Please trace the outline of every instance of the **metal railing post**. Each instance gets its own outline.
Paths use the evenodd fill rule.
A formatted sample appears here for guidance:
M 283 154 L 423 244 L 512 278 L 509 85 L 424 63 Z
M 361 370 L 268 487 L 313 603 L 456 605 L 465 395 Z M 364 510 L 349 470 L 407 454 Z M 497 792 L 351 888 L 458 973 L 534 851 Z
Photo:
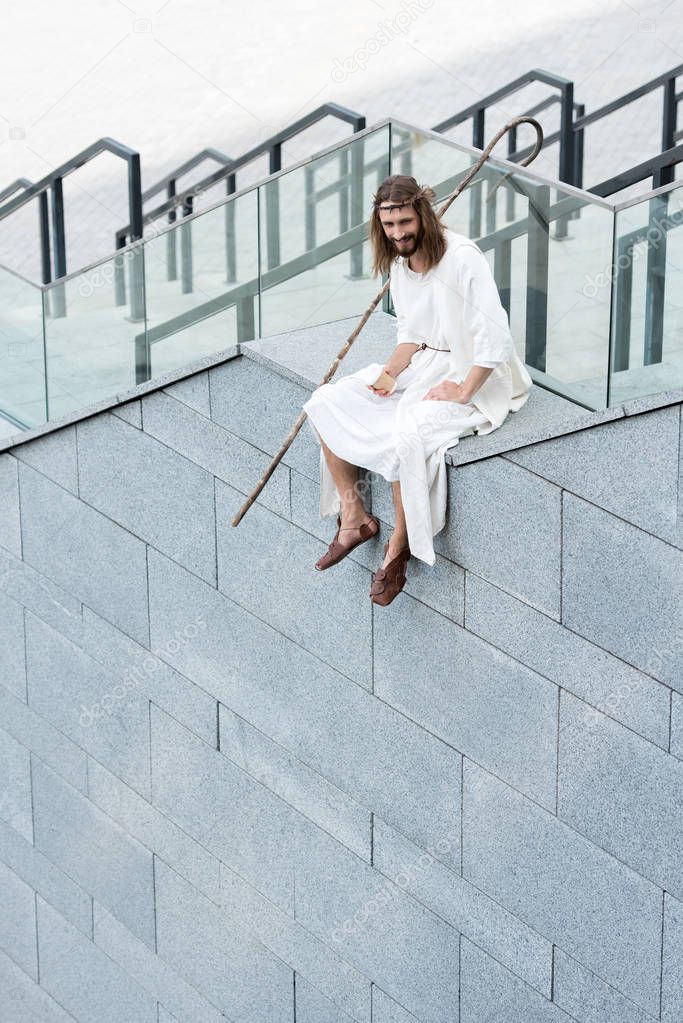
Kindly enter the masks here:
M 184 294 L 193 292 L 192 222 L 184 220 L 193 213 L 193 201 L 191 196 L 186 196 L 182 206 L 182 213 L 183 221 L 179 227 L 180 235 L 181 263 L 181 292 Z
M 365 159 L 365 140 L 362 138 L 350 143 L 351 151 L 351 167 L 349 229 L 364 222 L 363 195 Z M 357 244 L 350 249 L 350 271 L 349 276 L 351 280 L 363 278 L 363 244 Z
M 525 362 L 540 371 L 546 372 L 547 334 L 547 299 L 548 277 L 550 186 L 530 186 L 528 208 L 527 267 L 526 322 L 526 337 Z
M 151 346 L 148 338 L 147 331 L 135 336 L 135 381 L 136 385 L 144 382 L 150 379 L 152 374 L 151 359 Z
M 141 179 L 140 158 L 138 153 L 129 153 L 128 158 L 128 183 L 130 227 L 130 240 L 134 241 L 143 238 L 143 219 L 142 200 Z
M 677 113 L 676 84 L 676 77 L 672 76 L 665 81 L 663 91 L 662 151 L 666 151 L 675 145 Z M 674 181 L 674 166 L 660 167 L 653 176 L 653 190 Z
M 51 280 L 50 249 L 49 207 L 47 191 L 42 191 L 39 196 L 39 219 L 41 262 L 41 280 L 44 285 L 49 284 Z M 50 315 L 51 305 L 48 292 L 43 292 L 43 298 L 42 309 L 44 318 Z
M 279 210 L 279 180 L 275 179 L 266 185 L 266 220 L 267 242 L 267 264 L 268 270 L 280 265 Z M 273 174 L 281 171 L 281 157 L 282 143 L 275 143 L 269 149 L 269 173 Z
M 508 222 L 514 219 L 515 211 L 515 192 L 512 187 L 506 186 L 506 219 Z M 517 144 L 517 126 L 513 126 L 508 133 L 508 160 L 511 156 L 515 152 Z
M 64 219 L 63 182 L 61 176 L 53 180 L 51 193 L 52 203 L 52 212 L 54 276 L 55 281 L 66 275 L 66 253 Z M 59 318 L 66 316 L 66 298 L 64 284 L 53 287 L 52 317 Z
M 40 249 L 41 253 L 41 279 L 43 284 L 48 284 L 51 282 L 50 249 L 49 210 L 47 191 L 42 191 L 39 196 Z
M 129 269 L 130 311 L 130 317 L 133 322 L 145 321 L 144 273 L 143 254 L 143 248 L 140 244 L 137 248 L 129 249 L 125 256 Z
M 481 218 L 482 202 L 482 182 L 480 178 L 474 182 L 470 188 L 469 227 L 470 237 L 474 239 L 479 238 L 482 232 Z M 473 113 L 472 130 L 472 144 L 474 148 L 481 150 L 485 149 L 485 108 L 480 107 Z
M 344 147 L 340 152 L 339 169 L 339 178 L 340 182 L 339 197 L 339 219 L 340 233 L 343 233 L 349 229 L 349 205 L 350 201 L 349 162 L 349 152 L 348 147 Z
M 225 245 L 226 267 L 226 283 L 235 283 L 237 279 L 236 254 L 235 213 L 235 201 L 225 204 Z M 226 180 L 226 195 L 233 195 L 236 190 L 236 174 L 230 174 Z
M 585 129 L 580 127 L 575 130 L 574 147 L 574 174 L 572 184 L 579 188 L 583 188 L 584 147 L 584 139 Z M 577 104 L 575 108 L 577 121 L 585 116 L 585 104 Z M 575 211 L 575 216 L 578 216 L 579 211 Z
M 169 230 L 166 235 L 167 280 L 172 281 L 177 280 L 178 275 L 177 266 L 177 230 Z M 170 200 L 174 198 L 176 194 L 176 180 L 173 179 L 167 183 L 167 198 Z M 174 206 L 168 210 L 168 224 L 174 224 L 177 219 L 177 208 Z
M 239 299 L 236 306 L 237 328 L 237 338 L 238 342 L 253 340 L 255 337 L 255 317 L 254 310 L 255 296 L 251 295 L 247 295 Z
M 612 351 L 612 364 L 609 368 L 608 373 L 620 372 L 629 369 L 630 357 L 633 267 L 633 241 L 628 237 L 622 237 L 617 240 L 617 249 L 616 270 L 614 286 L 614 321 L 612 333 L 613 342 Z
M 661 364 L 663 355 L 663 333 L 665 298 L 667 231 L 664 221 L 668 210 L 668 192 L 650 199 L 647 238 L 648 245 L 647 256 L 645 297 L 646 301 L 643 349 L 643 365 Z
M 114 263 L 114 281 L 115 303 L 118 306 L 124 305 L 126 301 L 126 287 L 124 263 L 122 258 L 115 254 Z M 116 241 L 116 248 L 117 254 L 126 244 L 126 240 L 125 236 L 117 234 Z
M 315 247 L 317 220 L 317 199 L 315 191 L 315 176 L 309 164 L 304 167 L 304 209 L 305 231 L 305 251 L 309 251 Z M 342 198 L 342 193 L 340 189 L 340 203 Z
M 559 168 L 559 179 L 569 184 L 574 184 L 576 169 L 574 150 L 574 127 L 573 123 L 574 89 L 573 82 L 569 81 L 560 87 L 561 103 L 560 111 Z M 556 224 L 554 238 L 559 239 L 567 238 L 568 222 L 568 216 L 558 217 Z

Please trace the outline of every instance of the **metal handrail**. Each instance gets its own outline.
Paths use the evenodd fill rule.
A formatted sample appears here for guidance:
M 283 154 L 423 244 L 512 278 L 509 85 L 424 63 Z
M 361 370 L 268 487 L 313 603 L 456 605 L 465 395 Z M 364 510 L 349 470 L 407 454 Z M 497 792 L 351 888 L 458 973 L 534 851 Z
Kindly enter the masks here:
M 54 278 L 66 277 L 66 262 L 62 178 L 105 149 L 129 161 L 129 223 L 116 233 L 115 251 L 142 236 L 144 226 L 167 214 L 169 225 L 177 219 L 177 206 L 182 206 L 182 216 L 191 215 L 196 194 L 226 178 L 228 196 L 236 191 L 236 172 L 266 152 L 270 158 L 269 174 L 277 174 L 281 169 L 281 148 L 283 143 L 327 115 L 352 123 L 354 133 L 364 130 L 365 117 L 335 103 L 327 103 L 290 125 L 236 159 L 211 148 L 204 149 L 143 192 L 140 188 L 139 154 L 110 138 L 100 140 L 34 184 L 21 178 L 0 192 L 0 204 L 22 187 L 24 193 L 0 207 L 0 221 L 34 197 L 39 196 L 42 276 L 43 285 L 51 282 L 49 220 L 47 194 L 52 191 L 53 248 Z M 432 130 L 441 134 L 471 117 L 473 121 L 473 148 L 483 148 L 486 110 L 501 99 L 534 82 L 544 83 L 559 91 L 526 110 L 529 116 L 556 103 L 561 103 L 561 129 L 545 136 L 544 147 L 560 142 L 559 181 L 582 188 L 584 128 L 660 87 L 664 88 L 664 101 L 661 155 L 585 190 L 604 196 L 650 175 L 643 170 L 651 166 L 654 189 L 673 182 L 675 177 L 674 166 L 682 159 L 676 142 L 683 137 L 683 130 L 676 127 L 678 104 L 683 97 L 683 92 L 676 92 L 676 79 L 683 71 L 682 63 L 588 114 L 584 105 L 573 101 L 573 81 L 539 68 L 532 69 L 436 125 Z M 222 165 L 195 185 L 176 194 L 176 180 L 208 158 L 214 159 Z M 473 191 L 471 209 L 472 235 L 480 234 L 481 181 Z M 510 132 L 507 159 L 513 163 L 521 162 L 531 151 L 530 146 L 515 152 L 516 137 Z M 168 193 L 165 202 L 143 216 L 143 203 L 165 189 Z M 278 265 L 279 257 L 277 234 L 273 233 L 269 246 L 268 266 Z M 271 220 L 277 212 L 277 186 L 268 190 L 267 199 Z M 170 253 L 169 271 L 173 279 L 175 253 Z M 228 280 L 232 278 L 230 267 L 233 261 L 228 250 Z M 558 221 L 558 237 L 564 233 L 564 222 Z
M 20 189 L 25 190 L 34 184 L 27 178 L 17 179 L 0 192 L 0 203 L 11 196 Z M 41 230 L 41 276 L 44 282 L 47 276 L 49 280 L 49 246 Z M 40 208 L 39 213 L 41 220 L 41 224 L 47 223 L 47 199 L 46 195 L 42 194 L 39 198 Z
M 233 195 L 237 189 L 236 172 L 264 154 L 269 155 L 269 174 L 277 174 L 282 168 L 282 145 L 317 122 L 331 116 L 351 124 L 354 134 L 365 129 L 366 120 L 363 115 L 334 103 L 326 103 L 281 130 L 235 159 L 228 159 L 216 170 L 188 188 L 176 193 L 176 180 L 180 175 L 199 163 L 201 154 L 182 165 L 150 190 L 150 195 L 166 187 L 168 196 L 163 203 L 144 215 L 144 225 L 149 224 L 166 215 L 170 224 L 176 220 L 178 206 L 182 207 L 182 217 L 186 218 L 193 213 L 194 200 L 198 194 L 225 179 L 227 195 Z M 266 214 L 267 261 L 268 269 L 280 263 L 279 214 L 279 194 L 277 184 L 273 183 L 266 193 Z M 227 205 L 226 210 L 226 260 L 228 281 L 234 281 L 236 259 L 234 241 L 234 206 Z M 191 290 L 190 248 L 186 245 L 181 248 L 181 276 L 184 291 Z M 169 280 L 176 280 L 178 275 L 176 250 L 168 238 L 167 273 Z M 124 276 L 119 272 L 116 279 L 117 302 L 122 305 L 126 301 Z M 129 231 L 129 224 L 116 233 L 116 249 L 123 247 Z M 205 149 L 204 153 L 217 153 Z
M 484 146 L 485 124 L 485 114 L 488 107 L 533 82 L 541 82 L 559 90 L 558 100 L 561 104 L 561 120 L 560 129 L 555 138 L 560 137 L 560 156 L 559 179 L 571 184 L 575 184 L 573 112 L 574 102 L 574 86 L 573 81 L 538 68 L 529 71 L 436 125 L 432 130 L 442 133 L 472 117 L 473 121 L 473 147 L 482 150 Z M 546 135 L 544 146 L 548 145 L 549 140 Z M 534 150 L 532 145 L 525 155 Z M 522 155 L 516 154 L 518 159 L 522 159 Z
M 88 162 L 102 152 L 110 152 L 126 161 L 128 168 L 128 191 L 131 241 L 142 237 L 143 228 L 140 160 L 139 153 L 111 138 L 105 136 L 68 160 L 36 182 L 24 188 L 23 194 L 12 199 L 0 208 L 0 222 L 37 196 L 39 200 L 42 284 L 49 284 L 52 278 L 50 263 L 50 231 L 48 213 L 48 189 L 51 195 L 53 237 L 52 242 L 53 266 L 55 279 L 64 277 L 67 272 L 63 190 L 63 178 Z M 55 314 L 60 316 L 60 310 L 56 307 Z
M 683 160 L 683 143 L 674 146 L 626 171 L 612 177 L 587 189 L 588 192 L 604 197 L 618 192 L 651 176 L 655 178 L 660 175 L 665 175 Z M 672 184 L 673 179 L 666 184 Z
M 573 117 L 575 109 L 582 114 L 585 107 L 574 103 L 574 83 L 570 80 L 538 68 L 529 71 L 436 125 L 433 130 L 442 133 L 470 118 L 473 123 L 472 146 L 481 151 L 484 147 L 486 109 L 502 99 L 534 82 L 541 82 L 558 90 L 558 94 L 537 104 L 525 113 L 530 116 L 555 102 L 560 102 L 560 129 L 555 138 L 560 137 L 559 168 L 559 180 L 569 184 L 576 184 L 581 180 L 582 168 L 577 162 L 577 158 L 583 159 L 583 137 L 575 138 Z M 478 236 L 482 230 L 482 192 L 484 183 L 481 179 L 473 185 L 470 203 L 470 236 Z M 514 162 L 524 159 L 514 152 L 516 145 L 516 131 L 511 131 L 508 137 L 508 159 Z M 560 220 L 557 226 L 557 238 L 566 237 L 567 229 L 566 220 Z M 550 137 L 545 135 L 541 148 L 546 147 L 550 142 Z M 524 152 L 526 156 L 533 151 L 533 146 Z
M 225 164 L 230 162 L 232 158 L 211 146 L 202 150 L 193 157 L 189 159 L 167 175 L 161 179 L 154 185 L 143 191 L 142 196 L 143 202 L 172 185 L 179 178 L 207 159 L 212 159 L 219 163 Z
M 281 170 L 281 151 L 283 143 L 329 115 L 351 124 L 355 133 L 364 129 L 367 121 L 364 116 L 334 103 L 326 103 L 275 134 L 224 166 L 203 178 L 197 184 L 182 191 L 151 211 L 145 214 L 143 223 L 147 224 L 169 212 L 173 208 L 193 200 L 197 192 L 206 190 L 250 163 L 265 153 L 269 153 L 269 173 L 274 174 Z M 128 233 L 129 224 L 124 230 Z
M 189 223 L 213 211 L 230 206 L 237 200 L 276 180 L 280 177 L 297 170 L 303 170 L 310 164 L 326 157 L 332 157 L 338 149 L 348 145 L 348 140 L 341 140 L 317 152 L 278 172 L 273 176 L 267 175 L 233 194 L 216 200 L 201 210 L 195 211 L 186 218 Z M 393 125 L 410 132 L 434 137 L 438 142 L 446 144 L 466 154 L 472 154 L 471 148 L 452 139 L 437 137 L 434 132 L 388 116 L 378 121 L 360 133 L 360 138 L 371 135 L 386 126 Z M 614 205 L 607 200 L 576 186 L 562 185 L 569 198 L 575 198 L 575 208 L 591 203 L 612 211 L 628 204 Z M 122 251 L 103 257 L 99 257 L 88 264 L 66 275 L 63 281 L 50 283 L 42 289 L 52 291 L 57 285 L 77 278 L 82 274 L 110 261 L 115 254 L 123 258 L 127 252 L 138 247 L 138 243 L 128 243 Z M 523 173 L 537 183 L 556 187 L 555 180 L 540 174 L 531 167 L 526 167 Z M 505 158 L 496 156 L 488 158 L 491 164 L 510 173 L 520 169 Z M 159 231 L 160 236 L 173 232 L 177 229 L 171 224 Z M 374 169 L 378 161 L 365 165 Z M 8 269 L 0 264 L 0 270 Z M 32 282 L 37 287 L 42 287 L 38 283 Z
M 231 157 L 212 147 L 208 147 L 202 150 L 142 193 L 143 203 L 165 189 L 168 198 L 172 198 L 176 193 L 177 179 L 196 167 L 207 159 L 211 159 L 224 166 L 231 161 Z M 177 267 L 176 248 L 169 236 L 167 240 L 167 272 L 169 280 L 177 280 Z M 115 266 L 115 281 L 117 304 L 124 304 L 126 300 L 125 293 L 125 280 L 118 262 Z M 115 237 L 115 248 L 117 253 L 126 246 L 129 227 L 117 231 Z M 167 222 L 172 225 L 178 217 L 174 206 L 168 213 Z M 183 214 L 186 215 L 192 212 L 192 202 L 183 204 Z M 235 189 L 228 187 L 228 194 Z
M 683 96 L 683 92 L 676 93 L 676 78 L 683 73 L 683 64 L 679 64 L 642 85 L 615 99 L 588 114 L 583 113 L 573 121 L 573 132 L 582 132 L 587 126 L 641 98 L 660 87 L 664 88 L 663 107 L 662 146 L 664 151 L 670 150 L 676 141 L 683 136 L 683 131 L 676 128 L 678 104 Z M 673 166 L 663 166 L 653 173 L 653 188 L 657 188 L 674 180 Z M 533 147 L 526 147 L 508 158 L 515 162 L 522 159 L 532 151 Z M 555 132 L 545 137 L 545 143 L 549 145 L 557 141 L 561 133 Z
M 25 189 L 29 187 L 33 184 L 28 178 L 19 178 L 12 183 L 0 192 L 0 202 L 2 202 L 11 195 L 20 189 Z

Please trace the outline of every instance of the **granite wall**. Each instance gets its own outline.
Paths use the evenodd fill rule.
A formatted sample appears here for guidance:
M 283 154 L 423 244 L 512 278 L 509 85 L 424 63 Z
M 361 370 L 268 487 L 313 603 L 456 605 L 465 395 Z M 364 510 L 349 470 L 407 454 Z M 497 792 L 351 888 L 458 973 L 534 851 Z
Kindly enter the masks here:
M 0 456 L 0 982 L 2 1023 L 76 1021 L 99 1023 L 459 1023 L 679 1023 L 683 1017 L 683 649 L 681 521 L 678 506 L 681 405 L 675 403 L 520 447 L 508 422 L 509 450 L 449 469 L 449 518 L 434 568 L 411 560 L 407 588 L 388 609 L 374 606 L 367 593 L 393 518 L 388 484 L 366 476 L 384 532 L 327 573 L 312 570 L 335 528 L 318 516 L 319 449 L 306 425 L 238 529 L 230 521 L 300 412 L 307 390 L 248 357 L 236 356 L 168 386 L 15 446 Z

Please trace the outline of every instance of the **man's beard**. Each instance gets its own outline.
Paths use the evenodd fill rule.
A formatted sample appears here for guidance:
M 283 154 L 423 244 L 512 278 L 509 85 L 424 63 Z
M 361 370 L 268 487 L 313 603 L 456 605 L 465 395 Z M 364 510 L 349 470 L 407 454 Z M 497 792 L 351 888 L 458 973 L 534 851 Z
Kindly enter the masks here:
M 420 229 L 417 234 L 406 238 L 402 239 L 400 243 L 394 242 L 395 249 L 398 255 L 408 258 L 416 253 L 422 242 L 423 233 Z

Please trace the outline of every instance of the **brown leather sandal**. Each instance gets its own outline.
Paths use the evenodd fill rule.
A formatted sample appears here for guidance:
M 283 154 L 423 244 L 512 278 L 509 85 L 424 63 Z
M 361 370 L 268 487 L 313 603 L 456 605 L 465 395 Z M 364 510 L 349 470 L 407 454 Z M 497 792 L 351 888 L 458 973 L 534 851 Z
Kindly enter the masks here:
M 320 571 L 324 570 L 338 563 L 359 545 L 365 542 L 378 534 L 380 529 L 379 519 L 371 515 L 368 522 L 364 522 L 360 526 L 346 527 L 341 527 L 341 518 L 338 514 L 337 519 L 338 529 L 326 553 L 315 563 L 315 568 Z M 361 537 L 348 547 L 340 544 L 338 540 L 339 534 L 342 529 L 355 529 L 359 531 Z
M 382 606 L 388 606 L 404 587 L 406 580 L 405 570 L 411 555 L 410 548 L 406 547 L 384 568 L 380 568 L 377 572 L 373 573 L 370 591 L 370 596 L 373 602 Z M 388 541 L 384 546 L 384 554 L 386 558 L 389 546 Z

